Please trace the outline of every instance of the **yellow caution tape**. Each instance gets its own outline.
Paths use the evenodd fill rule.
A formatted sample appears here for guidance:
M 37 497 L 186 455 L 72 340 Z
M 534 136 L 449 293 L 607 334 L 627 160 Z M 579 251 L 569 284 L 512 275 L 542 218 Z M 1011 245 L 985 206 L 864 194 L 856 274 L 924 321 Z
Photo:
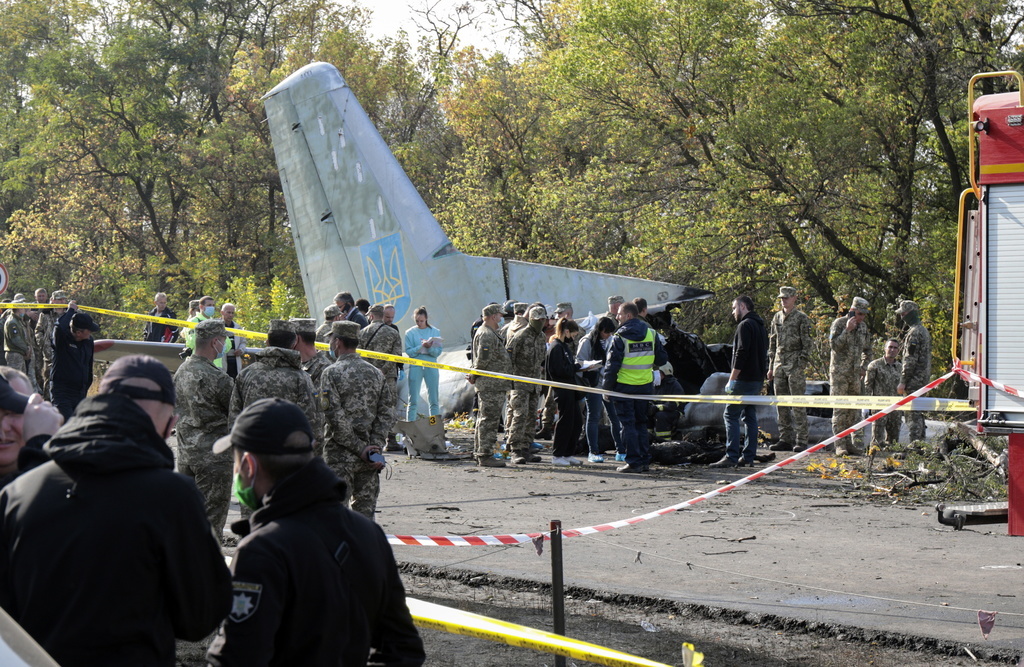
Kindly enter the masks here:
M 735 404 L 816 408 L 860 409 L 881 410 L 900 400 L 898 396 L 773 396 L 747 395 L 631 395 L 597 388 L 474 369 L 367 350 L 358 349 L 360 356 L 402 364 L 426 367 L 458 373 L 508 380 L 520 383 L 548 387 L 564 388 L 611 397 L 649 400 L 661 402 Z M 898 408 L 899 411 L 926 411 L 969 412 L 977 410 L 969 401 L 922 397 Z M 147 321 L 179 327 L 193 328 L 198 324 L 194 322 L 78 305 L 79 310 L 139 321 Z M 62 304 L 0 303 L 0 308 L 67 308 Z M 265 340 L 268 334 L 229 327 L 228 332 L 254 339 Z M 316 348 L 324 350 L 330 349 L 326 343 L 316 342 Z
M 552 633 L 424 601 L 407 598 L 407 604 L 417 627 L 440 630 L 451 633 L 474 637 L 518 647 L 527 648 L 603 665 L 619 667 L 669 667 L 665 664 Z M 684 667 L 699 667 L 703 665 L 703 654 L 695 651 L 692 645 L 684 643 Z

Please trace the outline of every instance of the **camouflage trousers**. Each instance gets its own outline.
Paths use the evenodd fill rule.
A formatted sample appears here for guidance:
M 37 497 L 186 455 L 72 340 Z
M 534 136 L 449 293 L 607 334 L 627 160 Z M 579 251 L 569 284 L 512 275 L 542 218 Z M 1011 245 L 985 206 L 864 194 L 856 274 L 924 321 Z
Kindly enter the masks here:
M 831 377 L 831 394 L 837 396 L 859 396 L 862 392 L 862 382 L 857 368 L 851 375 L 835 376 Z M 833 433 L 837 434 L 847 429 L 859 421 L 859 411 L 854 409 L 834 409 L 832 420 Z M 863 448 L 863 430 L 836 441 L 835 445 L 836 451 Z
M 528 390 L 515 389 L 510 392 L 509 403 L 509 408 L 512 413 L 511 424 L 507 432 L 507 440 L 509 449 L 522 456 L 529 457 L 536 426 L 536 414 L 539 396 L 535 387 Z
M 9 351 L 6 352 L 7 366 L 8 366 L 23 373 L 27 373 L 27 362 L 24 356 L 20 353 Z
M 884 416 L 872 424 L 872 434 L 871 445 L 880 447 L 889 446 L 898 442 L 899 438 L 901 422 L 901 415 L 898 413 Z
M 227 452 L 221 455 L 216 455 L 211 452 L 190 454 L 182 451 L 179 446 L 177 466 L 179 472 L 193 479 L 204 499 L 205 509 L 208 520 L 218 540 L 222 537 L 228 512 L 232 492 L 233 460 L 231 453 Z
M 541 429 L 549 429 L 553 427 L 557 411 L 557 407 L 555 397 L 554 388 L 546 388 L 541 421 Z
M 328 466 L 346 483 L 350 495 L 348 499 L 350 508 L 372 520 L 374 516 L 380 488 L 380 474 L 357 455 L 345 448 L 333 443 L 326 443 L 324 448 L 323 457 Z
M 41 393 L 46 400 L 52 400 L 50 392 L 50 377 L 52 369 L 52 358 L 48 358 L 44 357 L 44 361 L 42 365 L 42 376 Z
M 475 427 L 475 437 L 474 454 L 477 459 L 490 458 L 493 454 L 499 430 L 499 425 L 506 393 L 502 391 L 477 391 L 478 411 Z
M 919 411 L 906 411 L 904 417 L 909 431 L 908 435 L 911 442 L 924 440 L 926 435 L 924 414 Z M 906 383 L 905 392 L 908 394 L 921 388 L 928 382 L 928 378 L 917 377 L 911 379 Z
M 780 432 L 780 440 L 803 448 L 808 445 L 807 439 L 808 427 L 806 408 L 800 407 L 778 406 L 778 421 Z M 800 367 L 796 367 L 791 370 L 787 370 L 783 367 L 779 367 L 774 370 L 773 385 L 776 396 L 787 395 L 804 396 L 806 388 L 806 379 L 804 369 Z

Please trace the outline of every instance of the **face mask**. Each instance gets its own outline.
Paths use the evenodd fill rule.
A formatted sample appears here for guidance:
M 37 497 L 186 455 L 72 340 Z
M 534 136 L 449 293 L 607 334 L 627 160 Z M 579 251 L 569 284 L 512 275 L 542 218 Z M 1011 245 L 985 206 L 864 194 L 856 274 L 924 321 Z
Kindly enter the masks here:
M 204 315 L 207 317 L 212 317 L 214 313 L 214 306 L 208 306 L 204 308 Z
M 252 510 L 258 509 L 260 505 L 259 500 L 254 489 L 254 485 L 247 488 L 242 487 L 243 481 L 240 473 L 235 473 L 233 484 L 233 494 L 238 501 L 244 506 Z

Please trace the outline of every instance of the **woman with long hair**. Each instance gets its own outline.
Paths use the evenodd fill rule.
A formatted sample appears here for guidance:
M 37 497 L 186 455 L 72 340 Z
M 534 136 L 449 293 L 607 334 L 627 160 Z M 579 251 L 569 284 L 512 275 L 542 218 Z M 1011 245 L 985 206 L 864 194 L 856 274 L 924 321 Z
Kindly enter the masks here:
M 577 361 L 581 363 L 589 361 L 603 361 L 606 357 L 606 343 L 618 326 L 614 320 L 608 317 L 602 317 L 590 332 L 580 343 L 577 354 Z M 592 463 L 604 462 L 603 451 L 599 444 L 599 427 L 602 411 L 603 403 L 601 394 L 585 392 L 584 397 L 586 406 L 585 433 L 589 452 L 588 461 Z M 582 373 L 582 384 L 591 387 L 598 387 L 600 380 L 600 366 Z M 612 419 L 612 431 L 618 448 L 617 419 Z M 609 412 L 610 419 L 614 413 L 613 408 Z
M 441 331 L 429 325 L 426 306 L 421 306 L 414 311 L 415 326 L 411 327 L 405 332 L 404 341 L 406 354 L 411 358 L 429 361 L 435 361 L 442 351 Z M 428 416 L 440 416 L 439 395 L 439 374 L 438 369 L 409 364 L 408 370 L 409 394 L 409 402 L 407 412 L 407 421 L 416 421 L 421 382 L 426 384 L 429 404 L 428 409 Z
M 552 464 L 562 466 L 581 465 L 580 461 L 573 456 L 583 425 L 579 403 L 582 393 L 573 389 L 554 387 L 554 394 L 559 416 L 554 427 Z M 566 384 L 578 385 L 577 373 L 580 369 L 572 350 L 572 342 L 580 336 L 581 331 L 576 322 L 568 318 L 564 318 L 557 321 L 554 340 L 547 353 L 545 366 L 548 379 Z

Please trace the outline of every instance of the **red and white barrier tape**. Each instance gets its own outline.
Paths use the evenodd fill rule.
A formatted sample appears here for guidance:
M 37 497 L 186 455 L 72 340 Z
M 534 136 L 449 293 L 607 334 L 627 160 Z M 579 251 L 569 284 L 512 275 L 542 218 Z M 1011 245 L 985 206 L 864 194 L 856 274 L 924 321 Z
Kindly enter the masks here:
M 976 382 L 986 385 L 1013 396 L 1022 398 L 1022 394 L 1015 388 L 996 382 L 965 369 L 958 362 L 954 367 L 954 371 L 967 381 Z
M 842 438 L 852 434 L 931 390 L 953 376 L 958 371 L 951 371 L 880 411 L 873 414 L 843 431 L 807 449 L 770 466 L 727 485 L 686 501 L 639 516 L 604 524 L 565 530 L 561 533 L 563 537 L 573 537 L 593 534 L 633 525 L 669 514 L 733 490 L 807 457 Z M 433 546 L 492 546 L 522 544 L 539 538 L 550 539 L 547 531 L 538 533 L 481 536 L 435 536 L 413 535 L 386 535 L 390 545 Z

